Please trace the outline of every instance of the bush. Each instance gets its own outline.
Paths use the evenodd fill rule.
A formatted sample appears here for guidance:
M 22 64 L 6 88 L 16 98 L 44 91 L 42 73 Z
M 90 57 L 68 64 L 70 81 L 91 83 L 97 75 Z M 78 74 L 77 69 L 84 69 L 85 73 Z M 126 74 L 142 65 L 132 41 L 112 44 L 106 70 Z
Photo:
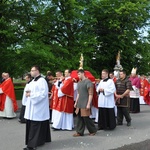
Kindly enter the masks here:
M 15 89 L 16 99 L 17 100 L 22 100 L 23 92 L 24 89 L 22 88 L 23 89 L 19 88 L 21 89 Z
M 22 100 L 23 92 L 24 88 L 26 83 L 22 82 L 17 82 L 19 83 L 14 83 L 15 92 L 16 96 L 16 100 Z

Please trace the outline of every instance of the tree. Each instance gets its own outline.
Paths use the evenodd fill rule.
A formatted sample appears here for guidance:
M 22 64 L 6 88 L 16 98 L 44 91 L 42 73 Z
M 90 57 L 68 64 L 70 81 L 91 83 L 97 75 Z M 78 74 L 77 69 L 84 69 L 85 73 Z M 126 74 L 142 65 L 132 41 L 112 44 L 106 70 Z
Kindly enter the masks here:
M 1 0 L 0 3 L 0 36 L 0 49 L 1 51 L 0 55 L 1 65 L 1 69 L 0 67 L 1 72 L 9 71 L 12 75 L 14 72 L 14 70 L 12 69 L 15 65 L 15 62 L 13 65 L 12 62 L 14 62 L 16 55 L 14 48 L 17 42 L 17 38 L 15 34 L 16 29 L 16 25 L 15 27 L 14 23 L 11 18 L 12 13 L 11 12 L 11 7 L 10 7 L 12 3 L 8 1 Z
M 41 55 L 41 59 L 44 59 L 42 53 L 44 52 L 48 54 L 53 57 L 46 61 L 44 61 L 44 65 L 47 66 L 49 62 L 51 62 L 51 66 L 50 70 L 55 71 L 58 69 L 63 70 L 67 68 L 78 69 L 79 63 L 80 54 L 84 52 L 84 56 L 88 58 L 85 62 L 85 69 L 91 61 L 87 61 L 91 59 L 92 53 L 91 49 L 94 49 L 93 45 L 94 45 L 95 38 L 94 30 L 91 25 L 92 21 L 88 21 L 88 17 L 84 15 L 86 14 L 85 7 L 82 7 L 83 3 L 79 3 L 73 0 L 64 2 L 58 1 L 52 1 L 43 12 L 39 12 L 35 15 L 34 19 L 30 25 L 25 27 L 25 33 L 27 36 L 25 38 L 30 40 L 28 41 L 24 39 L 22 48 L 19 49 L 20 57 L 25 56 L 28 56 L 29 53 L 26 46 L 26 43 L 30 43 L 30 51 L 34 51 L 34 44 L 40 45 L 38 47 L 43 49 Z M 30 55 L 34 53 L 34 57 L 37 54 L 33 52 Z M 30 18 L 33 18 L 30 13 Z M 44 47 L 48 48 L 46 51 Z M 26 9 L 30 11 L 30 8 Z M 45 66 L 45 70 L 48 68 Z M 37 51 L 41 49 L 36 49 Z M 27 55 L 23 53 L 28 53 Z
M 146 0 L 136 0 L 132 1 L 128 0 L 124 1 L 124 0 L 103 0 L 99 1 L 96 1 L 95 4 L 95 19 L 96 17 L 98 22 L 96 26 L 96 28 L 95 26 L 97 36 L 99 43 L 97 46 L 95 65 L 98 61 L 99 63 L 97 67 L 101 67 L 102 66 L 111 69 L 114 67 L 116 59 L 115 59 L 118 52 L 118 51 L 122 51 L 121 56 L 121 63 L 125 70 L 129 72 L 132 68 L 136 66 L 135 61 L 137 61 L 136 54 L 140 54 L 141 56 L 145 53 L 147 54 L 149 49 L 143 49 L 145 44 L 140 38 L 139 29 L 146 26 L 147 25 L 147 21 L 150 17 L 149 8 L 150 3 Z M 141 62 L 140 63 L 141 67 L 146 65 Z M 144 70 L 147 71 L 149 70 Z

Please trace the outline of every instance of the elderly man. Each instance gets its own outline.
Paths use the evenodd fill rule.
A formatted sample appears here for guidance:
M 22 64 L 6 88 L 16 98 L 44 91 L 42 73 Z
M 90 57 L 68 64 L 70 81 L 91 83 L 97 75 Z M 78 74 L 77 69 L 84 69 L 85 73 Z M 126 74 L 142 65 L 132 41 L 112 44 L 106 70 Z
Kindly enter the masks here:
M 133 68 L 131 72 L 131 77 L 129 79 L 131 82 L 132 86 L 132 90 L 130 92 L 130 112 L 133 113 L 139 113 L 140 111 L 140 104 L 139 100 L 140 96 L 140 90 L 141 86 L 140 82 L 140 78 L 138 78 L 138 76 L 136 74 L 137 68 Z
M 4 73 L 3 76 L 4 81 L 0 84 L 0 103 L 1 101 L 0 106 L 0 117 L 12 118 L 16 117 L 15 111 L 16 112 L 18 108 L 16 99 L 15 95 L 14 86 L 11 78 L 10 78 L 8 73 Z

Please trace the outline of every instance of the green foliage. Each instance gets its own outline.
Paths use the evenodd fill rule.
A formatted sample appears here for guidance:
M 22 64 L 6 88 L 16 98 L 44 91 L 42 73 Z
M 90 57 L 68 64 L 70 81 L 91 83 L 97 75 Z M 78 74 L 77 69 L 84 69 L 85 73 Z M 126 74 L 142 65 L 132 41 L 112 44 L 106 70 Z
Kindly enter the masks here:
M 149 62 L 143 62 L 137 58 L 136 57 L 137 54 L 139 54 L 144 58 L 145 56 L 143 55 L 148 54 L 148 48 L 149 50 L 148 46 L 147 49 L 143 49 L 143 45 L 147 43 L 141 41 L 143 40 L 138 38 L 140 38 L 140 34 L 138 32 L 139 29 L 146 26 L 148 24 L 146 23 L 150 16 L 149 11 L 149 5 L 150 5 L 149 1 L 145 0 L 138 1 L 136 0 L 132 1 L 128 0 L 124 1 L 123 0 L 118 1 L 114 0 L 110 1 L 102 0 L 98 2 L 96 2 L 95 9 L 95 18 L 97 18 L 98 22 L 96 26 L 96 31 L 99 43 L 97 52 L 95 53 L 99 54 L 96 59 L 98 61 L 99 59 L 99 67 L 103 66 L 104 67 L 108 68 L 111 70 L 114 66 L 116 62 L 115 61 L 115 57 L 118 51 L 122 51 L 121 56 L 121 63 L 124 69 L 128 71 L 128 74 L 132 68 L 136 66 L 139 70 L 141 72 L 143 68 L 140 68 L 140 66 L 145 66 L 146 69 L 142 71 L 147 72 L 148 72 L 147 64 Z
M 22 100 L 23 90 L 24 89 L 15 89 L 16 100 Z

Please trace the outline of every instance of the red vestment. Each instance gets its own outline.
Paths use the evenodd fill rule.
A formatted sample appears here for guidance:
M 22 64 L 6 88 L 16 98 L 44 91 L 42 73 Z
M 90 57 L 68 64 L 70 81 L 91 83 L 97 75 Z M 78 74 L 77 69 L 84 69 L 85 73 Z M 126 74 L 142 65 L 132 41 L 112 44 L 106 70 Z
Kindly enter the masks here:
M 12 82 L 11 78 L 9 78 L 5 80 L 0 86 L 1 90 L 2 88 L 3 93 L 1 94 L 0 95 L 0 111 L 3 111 L 5 107 L 6 96 L 7 96 L 12 100 L 14 112 L 16 112 L 18 108 L 18 107 L 15 94 L 13 82 Z
M 142 96 L 146 95 L 144 94 L 145 92 L 145 90 L 148 86 L 148 81 L 145 79 L 140 79 L 141 88 L 140 89 L 140 95 Z
M 93 93 L 92 106 L 95 106 L 93 107 L 98 108 L 98 96 L 96 90 L 95 84 L 94 83 L 93 89 Z
M 145 88 L 144 99 L 144 100 L 146 103 L 146 104 L 150 105 L 150 84 L 149 82 L 147 88 Z
M 116 83 L 117 79 L 115 76 L 113 79 L 114 83 Z
M 69 113 L 73 113 L 74 109 L 74 100 L 73 95 L 74 97 L 74 92 L 73 79 L 71 78 L 69 78 L 63 81 L 63 86 L 61 88 L 62 93 L 66 95 L 63 96 L 58 98 L 58 102 L 56 107 L 55 109 L 61 112 Z
M 55 109 L 57 105 L 58 101 L 58 90 L 55 84 L 54 84 L 51 91 L 52 95 L 52 97 L 50 101 L 50 107 L 51 109 Z

